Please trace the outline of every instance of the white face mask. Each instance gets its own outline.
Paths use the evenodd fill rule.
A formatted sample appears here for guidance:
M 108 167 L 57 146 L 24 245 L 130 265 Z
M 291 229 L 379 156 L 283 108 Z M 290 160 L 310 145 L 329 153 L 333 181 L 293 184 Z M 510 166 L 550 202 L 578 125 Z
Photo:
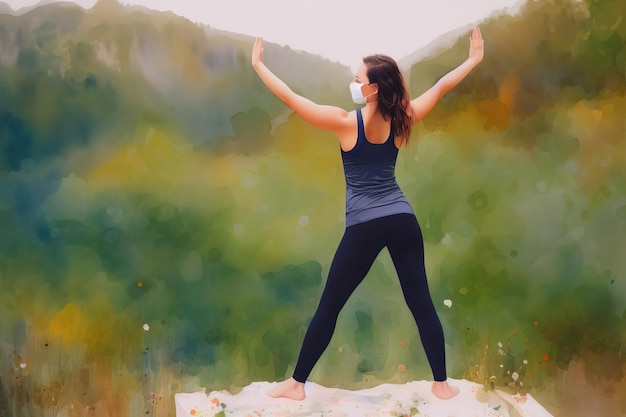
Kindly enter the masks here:
M 378 92 L 375 92 L 366 96 L 364 96 L 362 92 L 362 87 L 366 84 L 355 82 L 351 82 L 349 88 L 350 86 L 350 90 L 352 98 L 354 103 L 358 104 L 362 104 L 366 103 L 366 98 L 371 96 L 377 93 Z
M 363 83 L 351 82 L 349 88 L 350 86 L 350 90 L 353 102 L 357 104 L 364 104 L 366 101 L 364 96 L 363 95 L 362 91 Z

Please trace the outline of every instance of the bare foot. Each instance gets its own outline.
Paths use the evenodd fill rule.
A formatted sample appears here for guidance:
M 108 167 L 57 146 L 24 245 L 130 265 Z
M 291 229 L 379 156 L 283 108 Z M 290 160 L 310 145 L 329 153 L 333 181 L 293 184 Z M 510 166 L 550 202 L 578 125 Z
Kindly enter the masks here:
M 434 395 L 440 399 L 446 400 L 454 397 L 459 394 L 459 388 L 450 386 L 447 381 L 439 382 L 434 380 L 431 390 Z
M 267 392 L 267 395 L 273 398 L 287 398 L 300 401 L 305 399 L 304 383 L 299 382 L 292 378 L 284 381 L 277 384 L 277 385 Z

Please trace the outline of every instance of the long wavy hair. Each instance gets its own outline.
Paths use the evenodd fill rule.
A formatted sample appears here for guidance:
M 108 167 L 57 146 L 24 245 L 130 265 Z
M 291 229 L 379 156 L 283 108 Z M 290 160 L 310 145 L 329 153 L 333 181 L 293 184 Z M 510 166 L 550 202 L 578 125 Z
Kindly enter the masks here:
M 404 82 L 404 78 L 395 60 L 389 56 L 377 54 L 375 55 L 366 56 L 363 61 L 367 68 L 367 76 L 370 84 L 377 84 L 378 88 L 378 107 L 385 120 L 391 120 L 392 126 L 395 136 L 400 138 L 403 144 L 407 144 L 411 133 L 414 117 L 412 109 L 410 105 L 410 96 Z

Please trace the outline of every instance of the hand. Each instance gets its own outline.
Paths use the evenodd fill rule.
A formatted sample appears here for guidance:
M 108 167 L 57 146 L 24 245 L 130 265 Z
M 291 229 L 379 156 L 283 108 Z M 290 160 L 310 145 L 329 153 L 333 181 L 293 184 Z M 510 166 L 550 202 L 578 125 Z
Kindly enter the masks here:
M 263 40 L 261 37 L 257 37 L 254 44 L 252 52 L 251 61 L 253 67 L 254 67 L 258 64 L 263 62 Z
M 476 65 L 481 62 L 484 56 L 484 41 L 480 30 L 477 25 L 473 30 L 470 40 L 469 56 L 468 59 Z

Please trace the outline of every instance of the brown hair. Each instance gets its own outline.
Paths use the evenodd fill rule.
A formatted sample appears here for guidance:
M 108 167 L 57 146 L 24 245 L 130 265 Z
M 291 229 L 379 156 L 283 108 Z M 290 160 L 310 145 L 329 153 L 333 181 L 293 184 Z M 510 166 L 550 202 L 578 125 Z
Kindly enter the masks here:
M 377 84 L 378 88 L 378 107 L 385 120 L 391 119 L 392 126 L 395 136 L 400 138 L 404 144 L 408 143 L 409 137 L 411 133 L 414 117 L 412 109 L 410 105 L 410 96 L 404 83 L 404 79 L 395 60 L 389 56 L 377 54 L 364 57 L 363 62 L 367 68 L 367 76 L 370 84 Z

